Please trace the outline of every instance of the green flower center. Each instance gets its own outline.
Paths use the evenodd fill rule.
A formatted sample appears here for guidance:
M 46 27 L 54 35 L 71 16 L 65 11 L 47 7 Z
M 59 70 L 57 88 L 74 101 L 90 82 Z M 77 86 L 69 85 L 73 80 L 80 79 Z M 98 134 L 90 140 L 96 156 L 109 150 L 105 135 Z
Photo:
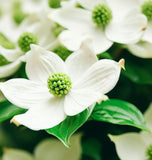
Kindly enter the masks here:
M 147 149 L 146 153 L 147 159 L 148 160 L 152 160 L 152 145 L 150 145 Z
M 60 97 L 64 95 L 68 94 L 68 93 L 72 86 L 72 83 L 70 77 L 63 73 L 55 73 L 51 75 L 50 75 L 47 82 L 48 84 L 49 92 L 55 96 L 58 97 Z
M 30 50 L 30 45 L 33 44 L 38 44 L 38 38 L 35 34 L 27 32 L 24 33 L 20 36 L 18 40 L 18 44 L 20 48 L 23 52 L 26 52 Z
M 143 14 L 149 19 L 147 20 L 152 20 L 152 1 L 150 0 L 145 2 L 143 3 L 145 4 L 143 4 L 141 9 Z
M 100 4 L 96 6 L 95 6 L 92 12 L 92 16 L 93 22 L 97 24 L 98 25 L 106 26 L 111 21 L 112 17 L 112 13 L 111 9 L 106 5 L 104 4 Z
M 21 3 L 19 2 L 15 2 L 13 5 L 13 19 L 16 24 L 20 24 L 27 16 L 28 15 L 24 13 L 21 8 Z

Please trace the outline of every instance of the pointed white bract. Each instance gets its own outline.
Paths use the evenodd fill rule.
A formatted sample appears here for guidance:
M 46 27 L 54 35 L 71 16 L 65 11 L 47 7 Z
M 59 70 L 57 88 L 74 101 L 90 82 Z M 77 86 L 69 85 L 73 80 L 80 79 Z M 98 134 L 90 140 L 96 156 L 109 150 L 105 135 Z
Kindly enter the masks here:
M 152 145 L 152 133 L 146 132 L 147 131 L 142 131 L 138 133 L 133 132 L 129 133 L 126 133 L 118 136 L 110 135 L 109 134 L 109 138 L 115 143 L 117 153 L 120 158 L 120 159 L 125 160 L 132 160 L 130 159 L 137 160 L 143 160 L 148 158 L 147 152 L 148 148 Z M 152 112 L 152 105 L 151 103 L 148 109 L 145 113 L 144 116 L 147 123 L 147 125 L 151 130 L 152 132 L 152 122 L 151 118 Z
M 121 67 L 119 63 L 112 60 L 102 60 L 98 61 L 94 53 L 93 52 L 89 41 L 87 39 L 82 45 L 80 49 L 68 57 L 68 59 L 64 62 L 55 54 L 40 47 L 36 45 L 32 45 L 31 50 L 26 56 L 26 72 L 30 80 L 22 79 L 13 79 L 3 83 L 0 87 L 3 93 L 8 100 L 14 104 L 20 107 L 30 109 L 24 114 L 15 116 L 12 121 L 17 122 L 30 128 L 34 130 L 47 129 L 55 126 L 61 122 L 65 119 L 67 115 L 72 116 L 78 114 L 96 102 L 100 100 L 103 95 L 110 91 L 116 84 L 119 78 Z M 69 76 L 72 82 L 72 88 L 67 94 L 60 97 L 56 97 L 50 93 L 47 85 L 47 81 L 50 75 L 55 73 L 63 73 Z

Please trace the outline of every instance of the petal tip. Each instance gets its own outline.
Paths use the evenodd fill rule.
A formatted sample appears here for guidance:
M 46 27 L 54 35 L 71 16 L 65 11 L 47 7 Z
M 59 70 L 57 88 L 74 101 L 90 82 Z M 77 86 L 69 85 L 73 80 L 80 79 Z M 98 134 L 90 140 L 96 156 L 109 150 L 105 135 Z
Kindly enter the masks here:
M 19 122 L 14 119 L 16 118 L 12 118 L 10 121 L 10 123 L 14 123 L 18 128 L 20 125 L 20 123 Z
M 121 59 L 118 63 L 121 68 L 125 70 L 125 59 Z

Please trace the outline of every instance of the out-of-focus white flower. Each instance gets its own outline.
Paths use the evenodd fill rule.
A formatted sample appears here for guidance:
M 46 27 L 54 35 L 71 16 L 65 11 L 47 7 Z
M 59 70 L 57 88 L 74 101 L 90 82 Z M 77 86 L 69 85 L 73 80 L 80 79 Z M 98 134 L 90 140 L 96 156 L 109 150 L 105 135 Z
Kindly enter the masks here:
M 31 47 L 31 51 L 27 53 L 26 60 L 26 73 L 30 80 L 22 79 L 13 79 L 3 83 L 0 87 L 2 91 L 6 98 L 14 104 L 20 107 L 30 109 L 24 114 L 18 115 L 13 118 L 11 122 L 24 125 L 31 129 L 36 130 L 45 129 L 50 128 L 55 126 L 64 120 L 67 116 L 72 116 L 77 114 L 83 111 L 91 105 L 98 101 L 101 97 L 112 89 L 116 84 L 119 78 L 121 68 L 121 64 L 125 60 L 121 60 L 119 63 L 112 60 L 102 60 L 98 61 L 95 55 L 92 50 L 91 44 L 89 40 L 83 43 L 80 49 L 68 57 L 65 62 L 52 52 L 47 51 L 39 46 L 33 45 Z
M 152 133 L 144 132 L 146 131 L 142 131 L 138 133 L 135 133 L 135 132 L 123 134 L 118 136 L 110 135 L 109 136 L 110 138 L 115 144 L 117 152 L 121 160 L 151 160 L 152 158 Z M 147 123 L 147 125 L 151 130 L 152 132 L 152 104 L 151 104 L 148 109 L 145 113 L 144 116 Z
M 127 49 L 133 54 L 138 57 L 145 58 L 152 58 L 152 43 L 144 41 L 141 41 L 135 44 L 130 44 L 126 45 Z
M 51 49 L 54 44 L 56 44 L 56 39 L 53 33 L 53 30 L 51 30 L 51 27 L 53 27 L 53 22 L 49 21 L 47 15 L 44 11 L 41 15 L 39 11 L 37 14 L 34 14 L 25 19 L 20 26 L 12 26 L 13 23 L 11 18 L 10 17 L 6 15 L 0 22 L 1 25 L 0 32 L 15 44 L 15 48 L 13 49 L 7 49 L 1 46 L 0 47 L 0 52 L 3 57 L 10 63 L 2 66 L 0 66 L 0 78 L 4 78 L 14 74 L 20 66 L 23 59 L 24 54 L 29 50 L 30 50 L 30 44 L 38 44 L 46 49 Z
M 78 0 L 79 4 L 84 7 L 84 9 L 80 8 L 75 8 L 74 5 L 63 5 L 62 8 L 56 10 L 50 17 L 58 23 L 68 29 L 62 32 L 59 37 L 61 41 L 68 49 L 73 50 L 77 50 L 80 46 L 81 42 L 88 36 L 92 37 L 93 41 L 93 45 L 96 53 L 100 53 L 106 50 L 112 46 L 113 42 L 126 43 L 134 43 L 138 41 L 141 37 L 147 25 L 147 21 L 146 17 L 137 10 L 134 6 L 138 2 L 135 0 L 104 0 L 106 1 L 100 0 Z
M 4 153 L 2 157 L 2 160 L 39 160 L 80 160 L 81 156 L 81 144 L 80 142 L 81 138 L 81 134 L 76 134 L 71 137 L 71 146 L 70 148 L 66 148 L 61 142 L 56 139 L 48 139 L 44 140 L 35 148 L 34 155 L 31 154 L 23 150 L 15 149 L 8 149 L 10 148 L 4 150 Z

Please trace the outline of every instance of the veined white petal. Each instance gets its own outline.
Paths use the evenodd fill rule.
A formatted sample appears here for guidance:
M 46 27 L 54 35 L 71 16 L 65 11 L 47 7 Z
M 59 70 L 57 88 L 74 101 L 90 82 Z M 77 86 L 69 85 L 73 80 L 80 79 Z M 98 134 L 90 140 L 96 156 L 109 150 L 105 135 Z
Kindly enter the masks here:
M 65 64 L 59 56 L 58 56 L 54 53 L 46 50 L 40 47 L 35 45 L 31 45 L 31 51 L 28 52 L 26 60 L 27 64 L 26 65 L 26 71 L 28 78 L 37 82 L 40 82 L 46 85 L 47 84 L 47 80 L 52 73 L 54 73 L 61 72 L 66 73 L 66 69 Z
M 86 38 L 85 35 L 75 32 L 75 31 L 66 30 L 62 32 L 59 36 L 59 41 L 62 45 L 67 46 L 65 47 L 72 51 L 75 51 L 79 49 L 83 40 Z
M 125 133 L 127 134 L 123 134 L 119 136 L 113 136 L 111 135 L 109 136 L 110 138 L 115 144 L 117 152 L 120 158 L 120 159 L 125 160 L 142 160 L 146 159 L 146 151 L 147 147 L 144 142 L 141 136 L 139 135 L 141 134 L 135 133 Z
M 0 47 L 0 54 L 4 56 L 8 61 L 12 62 L 16 60 L 21 56 L 23 55 L 23 53 L 19 48 L 13 49 L 7 49 L 1 46 Z
M 146 29 L 142 38 L 142 40 L 152 43 L 152 22 L 148 22 L 148 25 Z
M 2 157 L 2 160 L 22 160 L 20 159 L 25 160 L 34 160 L 34 156 L 33 158 L 32 155 L 29 153 L 25 151 L 17 149 L 6 148 L 5 150 L 4 148 L 4 153 Z
M 98 27 L 94 25 L 90 27 L 90 31 L 88 32 L 88 36 L 89 34 L 91 38 L 92 36 L 93 42 L 93 47 L 95 51 L 96 54 L 101 53 L 109 49 L 113 44 L 113 42 L 106 37 L 105 32 L 101 27 Z
M 97 62 L 90 67 L 74 85 L 73 83 L 73 89 L 82 89 L 91 90 L 94 92 L 98 92 L 102 95 L 107 93 L 112 89 L 113 89 L 117 82 L 119 78 L 120 74 L 121 67 L 120 64 L 112 60 L 109 60 L 105 59 Z
M 143 34 L 145 29 L 146 29 L 147 25 L 147 19 L 144 15 L 140 13 L 135 10 L 134 10 L 128 14 L 129 15 L 124 16 L 122 20 L 118 21 L 116 21 L 116 19 L 117 17 L 112 20 L 110 24 L 106 27 L 106 32 L 105 32 L 107 37 L 111 40 L 120 43 L 134 43 L 138 42 Z M 132 16 L 133 15 L 135 16 Z
M 0 78 L 4 78 L 8 77 L 12 75 L 20 68 L 21 64 L 22 63 L 20 58 L 15 61 L 9 64 L 2 66 L 0 66 Z
M 66 118 L 66 116 L 64 112 L 64 106 L 63 108 L 64 102 L 64 97 L 60 98 L 53 97 L 49 99 L 42 103 L 38 103 L 34 105 L 36 106 L 31 108 L 24 114 L 21 114 L 14 117 L 13 120 L 19 123 L 20 124 L 25 126 L 33 130 L 42 130 L 51 128 L 57 125 L 61 122 Z M 42 92 L 41 94 L 43 95 Z
M 73 89 L 66 95 L 65 99 L 64 108 L 66 114 L 70 116 L 72 116 L 78 114 L 83 111 L 90 106 L 98 101 L 101 95 L 100 92 L 96 92 L 92 90 L 82 89 Z
M 68 160 L 79 160 L 81 156 L 81 144 L 80 142 L 81 138 L 81 134 L 75 134 L 77 135 L 73 135 L 70 140 L 71 144 L 71 146 L 72 147 L 68 148 L 63 145 L 63 143 L 56 139 L 47 139 L 41 142 L 40 143 L 36 148 L 35 151 L 35 156 L 36 160 Z
M 23 108 L 29 108 L 33 106 L 34 104 L 38 104 L 44 101 L 46 101 L 46 99 L 48 99 L 53 96 L 49 93 L 49 91 L 46 86 L 43 85 L 39 83 L 36 83 L 36 82 L 24 79 L 12 79 L 5 82 L 0 85 L 0 88 L 3 93 L 8 100 L 15 105 L 20 107 Z
M 67 58 L 65 62 L 66 64 L 67 70 L 68 68 L 68 73 L 70 74 L 70 78 L 71 78 L 73 82 L 75 81 L 82 76 L 85 71 L 88 70 L 89 67 L 93 64 L 98 61 L 93 49 L 93 47 L 92 40 L 90 39 L 86 39 L 82 44 L 79 50 L 76 51 Z
M 80 32 L 80 33 L 85 32 L 88 30 L 88 25 L 92 24 L 91 13 L 92 12 L 83 9 L 77 8 L 72 7 L 68 5 L 68 6 L 63 7 L 60 9 L 55 10 L 50 16 L 51 20 L 52 19 L 64 27 L 69 29 L 70 30 L 74 30 Z
M 97 7 L 97 5 L 105 3 L 105 1 L 103 0 L 77 0 L 79 4 L 83 6 L 85 8 L 89 10 L 93 10 L 96 5 Z
M 126 46 L 130 52 L 136 56 L 143 58 L 152 58 L 152 43 L 146 42 L 140 41 L 142 42 L 139 42 L 135 44 L 130 44 L 126 45 Z

